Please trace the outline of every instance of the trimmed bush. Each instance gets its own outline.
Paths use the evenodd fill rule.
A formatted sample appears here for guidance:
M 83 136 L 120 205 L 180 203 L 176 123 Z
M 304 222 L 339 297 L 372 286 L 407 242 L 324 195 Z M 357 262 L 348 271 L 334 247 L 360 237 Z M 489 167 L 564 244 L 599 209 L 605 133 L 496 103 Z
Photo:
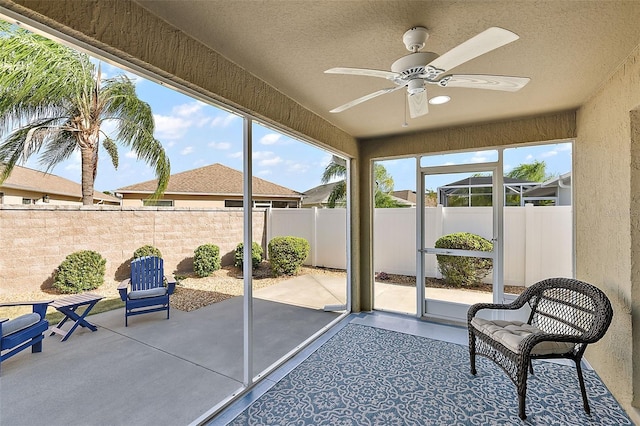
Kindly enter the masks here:
M 472 285 L 479 282 L 491 272 L 492 268 L 492 259 L 442 255 L 436 255 L 439 268 L 446 282 L 458 286 L 465 286 Z M 436 248 L 469 250 L 482 251 L 491 251 L 494 245 L 488 240 L 480 236 L 474 234 L 463 232 L 445 235 L 439 238 L 435 244 Z
M 196 248 L 194 252 L 194 273 L 199 277 L 206 277 L 216 270 L 219 270 L 221 266 L 220 252 L 219 247 L 213 244 L 205 244 Z
M 252 242 L 252 251 L 251 249 L 252 257 L 252 264 L 253 268 L 258 267 L 261 262 L 263 258 L 263 251 L 262 246 L 255 242 Z M 235 249 L 234 260 L 234 265 L 239 268 L 243 269 L 243 243 L 239 243 Z
M 133 259 L 136 259 L 141 257 L 152 256 L 162 258 L 162 255 L 159 249 L 154 246 L 150 245 L 145 245 L 141 247 L 140 247 L 134 251 L 133 255 Z
M 106 266 L 106 261 L 99 253 L 89 250 L 84 250 L 69 254 L 56 270 L 54 278 L 53 287 L 63 293 L 80 293 L 84 291 L 96 289 L 104 283 L 104 278 Z
M 274 276 L 287 275 L 293 275 L 297 273 L 300 267 L 309 254 L 310 250 L 310 244 L 306 239 L 297 237 L 287 236 L 283 237 L 274 237 L 268 244 L 269 259 Z

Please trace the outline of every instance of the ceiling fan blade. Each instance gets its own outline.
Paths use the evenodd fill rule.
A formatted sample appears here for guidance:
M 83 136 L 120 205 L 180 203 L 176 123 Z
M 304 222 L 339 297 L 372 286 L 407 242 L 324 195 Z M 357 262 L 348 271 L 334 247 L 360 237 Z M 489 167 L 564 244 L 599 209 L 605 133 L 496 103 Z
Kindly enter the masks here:
M 418 93 L 412 94 L 408 94 L 408 101 L 410 114 L 411 118 L 416 118 L 420 116 L 424 115 L 428 113 L 428 108 L 427 91 L 425 90 Z
M 508 30 L 496 27 L 491 27 L 450 50 L 434 60 L 429 65 L 438 69 L 447 71 L 475 58 L 514 41 L 518 39 L 518 35 Z
M 389 88 L 380 90 L 364 96 L 349 102 L 343 105 L 333 109 L 329 112 L 334 113 L 338 113 L 378 96 L 398 90 L 405 86 L 396 86 L 398 87 Z
M 444 77 L 440 81 L 440 85 L 446 87 L 457 87 L 507 91 L 514 92 L 519 90 L 525 86 L 530 80 L 531 78 L 507 76 L 485 75 L 449 75 Z
M 336 68 L 332 68 L 323 72 L 333 74 L 359 75 L 377 77 L 392 80 L 400 75 L 394 72 L 379 70 L 368 69 L 354 68 L 349 68 L 340 67 Z

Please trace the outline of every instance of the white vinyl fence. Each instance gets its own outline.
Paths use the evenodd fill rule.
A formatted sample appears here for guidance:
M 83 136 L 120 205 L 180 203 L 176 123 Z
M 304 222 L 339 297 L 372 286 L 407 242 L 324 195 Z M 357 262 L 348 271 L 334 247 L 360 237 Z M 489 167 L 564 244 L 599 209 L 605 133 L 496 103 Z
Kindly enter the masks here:
M 569 277 L 573 276 L 572 246 L 572 215 L 571 206 L 553 206 L 547 207 L 528 205 L 524 207 L 505 207 L 504 212 L 504 285 L 529 285 L 545 278 L 558 276 Z M 267 241 L 276 236 L 298 236 L 307 239 L 312 247 L 306 263 L 310 265 L 342 269 L 346 268 L 346 209 L 318 209 L 270 209 L 267 221 Z M 374 215 L 374 260 L 376 273 L 382 271 L 395 274 L 415 275 L 416 265 L 416 245 L 415 208 L 399 208 L 395 209 L 376 209 Z M 432 247 L 440 236 L 455 232 L 470 232 L 491 240 L 493 236 L 492 207 L 433 207 L 425 209 L 425 240 L 427 247 Z M 435 255 L 426 255 L 426 275 L 434 277 L 439 276 Z

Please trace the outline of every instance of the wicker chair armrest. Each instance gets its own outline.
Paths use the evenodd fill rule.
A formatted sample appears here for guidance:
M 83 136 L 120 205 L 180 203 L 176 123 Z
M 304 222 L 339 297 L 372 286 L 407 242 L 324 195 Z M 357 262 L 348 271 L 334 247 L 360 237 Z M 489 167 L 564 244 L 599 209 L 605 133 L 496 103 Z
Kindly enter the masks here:
M 467 316 L 468 324 L 474 318 L 478 311 L 485 309 L 498 310 L 516 310 L 521 308 L 528 301 L 520 297 L 508 304 L 479 303 L 470 306 Z
M 591 342 L 586 341 L 582 336 L 562 334 L 539 333 L 535 333 L 528 336 L 520 342 L 519 347 L 520 351 L 528 356 L 536 345 L 542 342 L 548 341 L 555 342 L 565 342 L 577 344 L 586 344 Z

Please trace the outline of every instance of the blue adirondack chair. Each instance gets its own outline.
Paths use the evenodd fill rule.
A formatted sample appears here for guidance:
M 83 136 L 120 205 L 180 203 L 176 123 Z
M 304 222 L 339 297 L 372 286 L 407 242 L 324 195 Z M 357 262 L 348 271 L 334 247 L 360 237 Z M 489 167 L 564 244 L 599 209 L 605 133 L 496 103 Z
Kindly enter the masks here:
M 37 302 L 26 302 L 4 303 L 0 304 L 0 307 L 22 306 L 31 305 L 33 312 L 25 314 L 10 320 L 6 318 L 0 319 L 0 363 L 8 358 L 31 346 L 33 353 L 42 352 L 42 341 L 44 338 L 44 334 L 48 329 L 49 324 L 45 317 L 48 304 L 53 301 L 39 301 Z
M 131 278 L 122 281 L 118 288 L 121 298 L 125 303 L 125 326 L 128 326 L 128 317 L 138 315 L 166 310 L 168 320 L 170 312 L 169 296 L 174 292 L 176 283 L 174 278 L 164 276 L 163 259 L 152 256 L 147 256 L 135 259 L 131 263 Z

